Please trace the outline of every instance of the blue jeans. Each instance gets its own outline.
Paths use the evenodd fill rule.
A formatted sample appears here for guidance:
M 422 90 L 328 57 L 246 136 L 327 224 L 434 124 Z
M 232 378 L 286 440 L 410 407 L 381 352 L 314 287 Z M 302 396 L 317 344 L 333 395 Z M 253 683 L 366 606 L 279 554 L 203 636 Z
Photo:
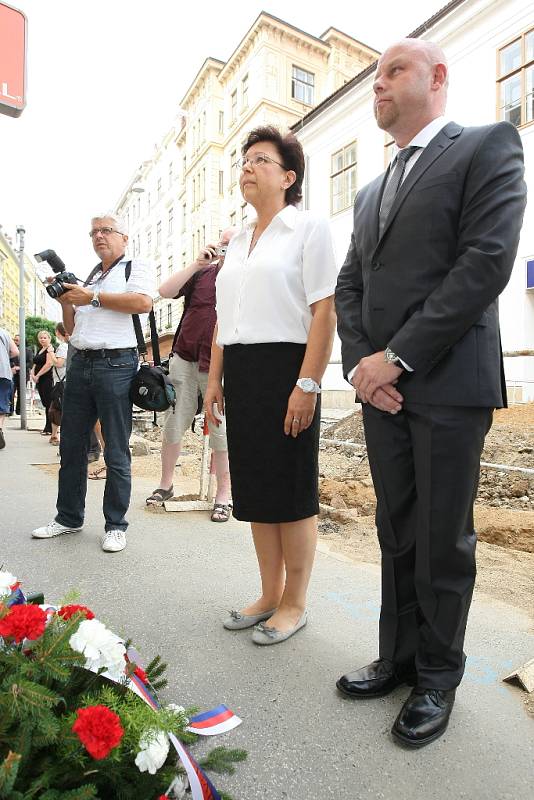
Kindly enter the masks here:
M 68 370 L 63 401 L 60 450 L 61 464 L 59 479 L 56 522 L 71 527 L 83 526 L 87 486 L 88 452 L 90 436 L 96 422 L 100 419 L 105 445 L 104 456 L 107 468 L 107 476 L 103 502 L 105 530 L 126 530 L 128 526 L 125 515 L 129 506 L 131 491 L 131 460 L 129 442 L 132 426 L 132 404 L 129 398 L 130 384 L 138 368 L 138 358 L 135 350 L 124 350 L 121 354 L 110 357 L 100 357 L 90 358 L 81 351 L 75 352 Z

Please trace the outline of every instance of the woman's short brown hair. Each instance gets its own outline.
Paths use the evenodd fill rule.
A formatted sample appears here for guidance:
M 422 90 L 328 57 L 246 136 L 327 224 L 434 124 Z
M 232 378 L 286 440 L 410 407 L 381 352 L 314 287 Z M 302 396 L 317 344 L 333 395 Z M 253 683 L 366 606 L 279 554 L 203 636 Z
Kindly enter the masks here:
M 305 160 L 302 147 L 296 136 L 290 132 L 283 134 L 275 126 L 259 126 L 250 131 L 241 149 L 243 157 L 247 153 L 250 147 L 261 142 L 272 142 L 277 149 L 285 169 L 294 171 L 296 175 L 296 181 L 286 190 L 285 197 L 287 204 L 296 205 L 302 198 L 302 185 L 305 168 Z

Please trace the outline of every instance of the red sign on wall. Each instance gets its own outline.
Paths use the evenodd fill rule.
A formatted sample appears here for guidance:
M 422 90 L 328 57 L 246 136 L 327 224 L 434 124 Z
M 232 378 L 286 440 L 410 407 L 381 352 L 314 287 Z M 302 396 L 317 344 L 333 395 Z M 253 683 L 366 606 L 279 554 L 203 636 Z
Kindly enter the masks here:
M 20 11 L 4 3 L 0 3 L 0 112 L 15 117 L 20 116 L 26 104 L 26 51 L 27 21 L 25 15 Z

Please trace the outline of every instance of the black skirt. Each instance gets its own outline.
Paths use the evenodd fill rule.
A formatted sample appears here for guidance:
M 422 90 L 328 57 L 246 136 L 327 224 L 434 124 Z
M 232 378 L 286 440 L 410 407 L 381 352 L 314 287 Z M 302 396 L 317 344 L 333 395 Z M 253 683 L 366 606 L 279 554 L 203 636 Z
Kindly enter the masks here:
M 240 520 L 263 523 L 292 522 L 318 514 L 318 456 L 320 421 L 320 396 L 319 394 L 312 425 L 295 438 L 285 435 L 283 427 L 289 398 L 298 378 L 305 352 L 306 345 L 285 342 L 246 345 L 238 344 L 224 347 L 224 387 L 228 448 L 233 500 L 233 515 Z

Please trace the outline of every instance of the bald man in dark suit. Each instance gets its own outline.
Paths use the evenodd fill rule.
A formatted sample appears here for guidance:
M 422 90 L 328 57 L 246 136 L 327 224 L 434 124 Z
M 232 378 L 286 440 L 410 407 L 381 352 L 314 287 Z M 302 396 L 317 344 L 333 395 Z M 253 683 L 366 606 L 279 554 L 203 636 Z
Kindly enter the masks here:
M 383 696 L 402 684 L 414 686 L 391 730 L 397 742 L 418 748 L 438 738 L 446 729 L 465 664 L 464 637 L 476 572 L 473 505 L 477 490 L 480 457 L 494 408 L 507 405 L 496 299 L 509 281 L 517 249 L 526 197 L 521 140 L 514 126 L 505 122 L 468 129 L 445 118 L 448 77 L 444 53 L 437 45 L 411 38 L 389 47 L 379 60 L 374 85 L 374 108 L 378 126 L 393 136 L 399 152 L 386 172 L 360 191 L 355 199 L 353 235 L 337 285 L 336 302 L 344 372 L 363 404 L 363 416 L 369 459 L 377 500 L 377 528 L 382 554 L 382 595 L 378 661 L 340 677 L 338 690 L 354 698 Z

